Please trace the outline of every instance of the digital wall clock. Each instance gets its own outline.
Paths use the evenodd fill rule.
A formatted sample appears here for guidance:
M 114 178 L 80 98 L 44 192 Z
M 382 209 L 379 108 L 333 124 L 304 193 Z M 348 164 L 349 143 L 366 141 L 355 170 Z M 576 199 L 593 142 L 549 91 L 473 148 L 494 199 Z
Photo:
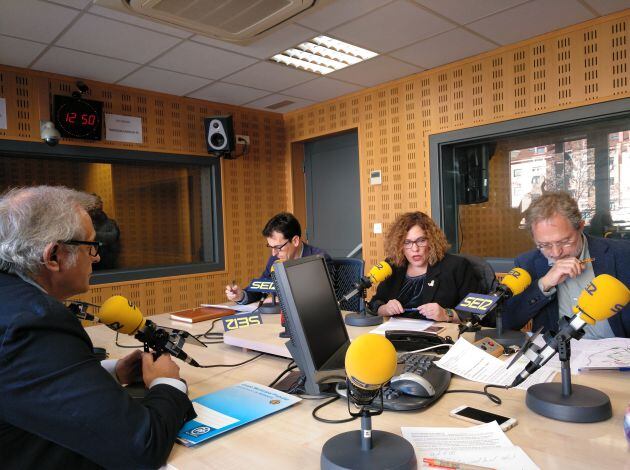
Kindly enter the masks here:
M 101 140 L 102 132 L 102 115 L 103 103 L 98 101 L 87 100 L 80 98 L 59 95 L 55 95 L 53 99 L 53 117 L 55 126 L 59 131 L 62 137 L 66 137 L 90 140 Z

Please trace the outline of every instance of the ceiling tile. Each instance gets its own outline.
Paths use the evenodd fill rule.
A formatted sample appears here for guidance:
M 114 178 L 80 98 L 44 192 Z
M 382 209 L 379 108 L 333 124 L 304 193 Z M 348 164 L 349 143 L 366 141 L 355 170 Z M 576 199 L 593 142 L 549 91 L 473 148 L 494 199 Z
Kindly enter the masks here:
M 180 39 L 115 21 L 90 14 L 85 14 L 57 41 L 57 45 L 103 55 L 114 58 L 136 62 L 145 63 L 181 41 Z
M 258 60 L 234 53 L 225 51 L 197 43 L 188 41 L 177 46 L 150 64 L 154 66 L 171 70 L 198 76 L 215 79 L 220 78 L 233 73 L 256 62 Z
M 368 87 L 377 85 L 392 80 L 419 72 L 424 69 L 407 64 L 386 56 L 379 56 L 369 60 L 332 73 L 328 75 L 331 78 L 337 78 Z
M 272 112 L 283 113 L 287 112 L 314 104 L 314 102 L 298 98 L 278 94 L 274 94 L 261 99 L 246 104 L 247 107 L 252 108 L 264 109 Z M 267 109 L 267 106 L 273 105 L 284 101 L 291 101 L 294 102 L 278 109 Z
M 580 3 L 576 0 L 536 0 L 469 24 L 467 27 L 492 40 L 504 45 L 509 44 L 555 30 L 593 18 L 592 14 Z
M 96 80 L 110 83 L 115 82 L 137 68 L 137 64 L 122 61 L 57 47 L 54 47 L 49 50 L 34 64 L 33 69 L 40 70 L 86 79 Z
M 271 91 L 279 91 L 284 89 L 316 78 L 315 74 L 293 69 L 286 66 L 273 64 L 269 62 L 260 62 L 252 66 L 226 78 L 223 81 Z
M 209 85 L 188 95 L 190 97 L 216 102 L 229 104 L 240 105 L 250 101 L 255 100 L 269 94 L 269 92 L 232 84 L 217 82 Z
M 585 2 L 598 12 L 600 15 L 604 15 L 630 8 L 630 2 L 627 0 L 585 0 Z
M 92 2 L 92 0 L 48 0 L 48 2 L 62 5 L 77 9 L 82 10 Z
M 150 67 L 144 67 L 119 82 L 118 84 L 180 96 L 185 95 L 208 84 L 209 80 L 182 74 L 170 71 L 162 70 Z
M 372 12 L 358 19 L 332 30 L 330 35 L 364 48 L 378 52 L 386 52 L 406 46 L 417 41 L 454 28 L 454 25 L 423 9 L 417 5 L 404 2 L 399 0 L 385 7 Z
M 283 94 L 315 101 L 324 101 L 342 95 L 354 92 L 362 89 L 362 87 L 326 77 L 322 77 L 306 83 L 284 90 Z
M 113 19 L 155 31 L 160 32 L 182 38 L 190 38 L 194 33 L 158 22 L 153 21 L 134 15 L 96 5 L 93 5 L 89 10 L 89 12 L 99 16 L 101 16 Z
M 493 49 L 497 46 L 490 42 L 462 29 L 458 28 L 422 41 L 392 53 L 390 55 L 425 68 L 431 68 L 465 58 Z
M 76 10 L 33 0 L 2 0 L 0 19 L 0 34 L 49 43 L 56 37 L 81 13 Z
M 523 3 L 530 0 L 481 0 L 467 1 L 465 9 L 462 6 L 462 0 L 414 0 L 418 3 L 460 24 L 465 24 L 499 12 Z
M 33 60 L 45 49 L 46 45 L 26 40 L 18 39 L 5 36 L 0 36 L 0 64 L 3 64 L 18 67 L 28 67 Z
M 298 23 L 318 31 L 323 32 L 340 24 L 358 17 L 378 7 L 390 2 L 392 0 L 345 0 L 331 3 L 322 8 L 317 8 L 312 11 L 300 16 L 296 21 Z
M 293 24 L 287 24 L 287 25 L 257 40 L 250 45 L 246 46 L 239 45 L 200 35 L 193 36 L 192 40 L 205 44 L 218 47 L 254 57 L 265 59 L 316 36 L 314 32 L 301 26 Z

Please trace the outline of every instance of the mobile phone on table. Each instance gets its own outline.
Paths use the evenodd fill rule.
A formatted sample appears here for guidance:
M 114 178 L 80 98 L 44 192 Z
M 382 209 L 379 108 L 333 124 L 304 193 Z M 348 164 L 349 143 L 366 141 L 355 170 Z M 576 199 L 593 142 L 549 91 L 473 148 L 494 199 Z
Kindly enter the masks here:
M 450 412 L 450 416 L 474 423 L 479 424 L 489 423 L 496 420 L 503 431 L 507 431 L 517 424 L 517 419 L 503 416 L 479 409 L 464 405 L 454 409 Z

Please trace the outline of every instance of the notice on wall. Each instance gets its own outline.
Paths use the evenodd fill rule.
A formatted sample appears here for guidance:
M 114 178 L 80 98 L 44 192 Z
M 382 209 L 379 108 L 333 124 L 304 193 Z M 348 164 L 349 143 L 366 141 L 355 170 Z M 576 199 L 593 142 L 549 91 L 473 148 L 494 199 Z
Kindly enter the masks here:
M 142 120 L 140 117 L 136 117 L 105 113 L 106 140 L 122 142 L 137 143 L 143 143 L 142 128 Z
M 6 99 L 4 98 L 0 98 L 0 129 L 7 129 L 7 123 L 6 104 Z

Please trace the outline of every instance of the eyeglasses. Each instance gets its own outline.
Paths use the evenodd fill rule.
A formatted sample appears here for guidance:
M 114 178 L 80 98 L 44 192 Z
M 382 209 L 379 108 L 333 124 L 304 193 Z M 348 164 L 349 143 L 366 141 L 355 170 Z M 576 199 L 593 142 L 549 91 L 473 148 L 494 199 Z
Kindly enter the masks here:
M 403 245 L 405 249 L 411 249 L 414 244 L 417 248 L 425 247 L 428 243 L 428 239 L 424 237 L 421 237 L 415 240 L 404 240 Z
M 276 246 L 272 246 L 267 243 L 266 246 L 268 248 L 272 250 L 274 250 L 278 252 L 282 250 L 290 241 L 291 240 L 287 240 L 286 242 L 281 245 Z
M 540 251 L 550 251 L 553 247 L 557 248 L 561 250 L 561 249 L 573 246 L 576 242 L 576 240 L 572 240 L 568 238 L 557 242 L 545 243 L 537 243 L 536 246 Z
M 103 245 L 103 242 L 93 241 L 70 240 L 61 242 L 68 245 L 86 245 L 90 247 L 89 252 L 90 256 L 95 257 L 99 254 L 100 249 Z

